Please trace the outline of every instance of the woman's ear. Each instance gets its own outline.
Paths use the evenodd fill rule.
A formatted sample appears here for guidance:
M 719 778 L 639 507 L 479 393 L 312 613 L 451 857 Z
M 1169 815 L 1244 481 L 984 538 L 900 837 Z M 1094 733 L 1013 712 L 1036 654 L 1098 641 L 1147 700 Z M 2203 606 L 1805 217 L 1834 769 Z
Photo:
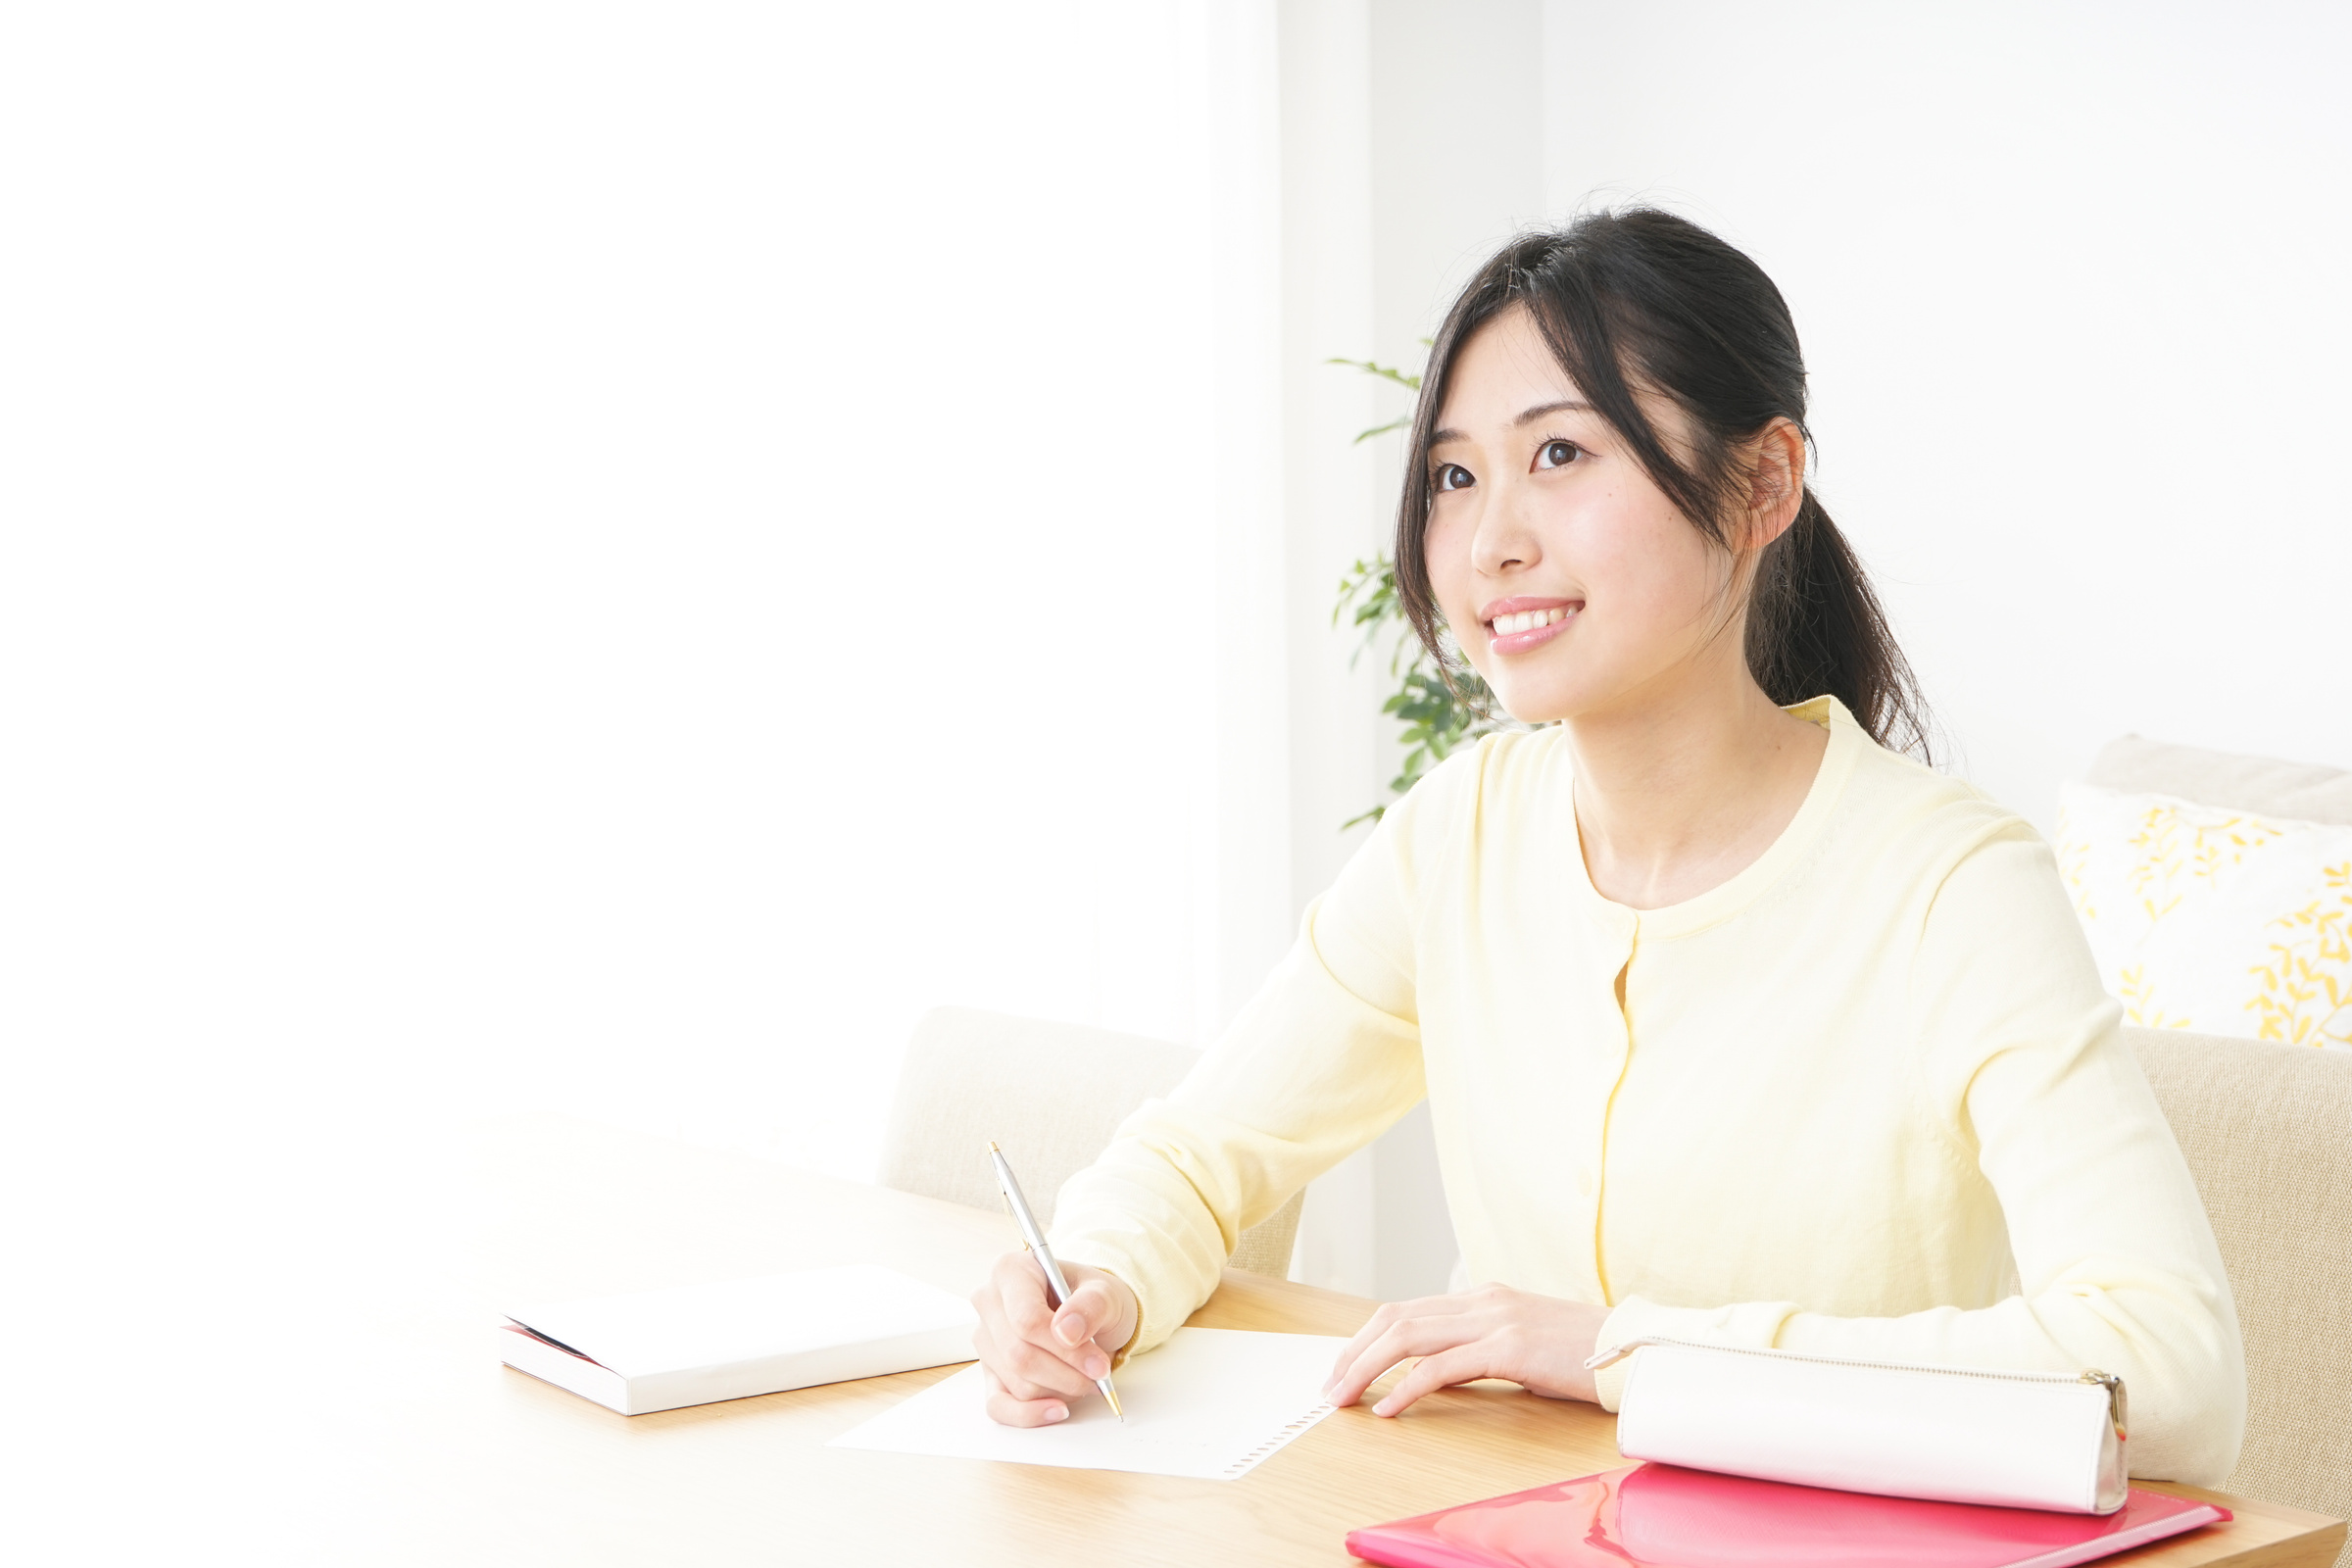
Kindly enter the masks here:
M 1773 420 L 1755 440 L 1751 465 L 1747 547 L 1759 551 L 1779 538 L 1792 524 L 1803 503 L 1806 454 L 1804 434 L 1794 422 L 1784 417 Z

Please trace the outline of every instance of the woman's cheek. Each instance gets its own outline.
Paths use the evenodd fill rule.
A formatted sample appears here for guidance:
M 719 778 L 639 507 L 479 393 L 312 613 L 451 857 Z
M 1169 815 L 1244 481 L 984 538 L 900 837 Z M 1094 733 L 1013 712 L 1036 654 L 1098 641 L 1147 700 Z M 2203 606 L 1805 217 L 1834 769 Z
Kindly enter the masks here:
M 1463 552 L 1455 550 L 1450 528 L 1433 523 L 1425 542 L 1424 564 L 1432 592 L 1441 611 L 1450 622 L 1459 624 L 1458 617 L 1465 609 L 1461 601 L 1466 592 L 1467 569 Z
M 1456 643 L 1461 649 L 1465 660 L 1480 678 L 1492 689 L 1497 689 L 1492 657 L 1483 646 L 1485 639 L 1474 634 L 1469 640 L 1456 636 Z

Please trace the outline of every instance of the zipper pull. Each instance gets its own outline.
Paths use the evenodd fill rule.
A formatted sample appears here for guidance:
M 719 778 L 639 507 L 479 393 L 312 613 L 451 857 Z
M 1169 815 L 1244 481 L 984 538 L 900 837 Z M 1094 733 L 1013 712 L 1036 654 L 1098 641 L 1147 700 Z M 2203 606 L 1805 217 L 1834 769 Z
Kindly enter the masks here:
M 2119 1443 L 2127 1441 L 2128 1406 L 2124 1381 L 2118 1376 L 2095 1370 L 2085 1370 L 2079 1375 L 2082 1383 L 2102 1386 L 2108 1394 L 2111 1420 Z
M 1652 1337 L 1640 1337 L 1622 1343 L 1607 1349 L 1598 1351 L 1584 1362 L 1586 1370 L 1601 1370 L 1627 1358 L 1640 1348 L 1652 1344 L 1669 1343 Z

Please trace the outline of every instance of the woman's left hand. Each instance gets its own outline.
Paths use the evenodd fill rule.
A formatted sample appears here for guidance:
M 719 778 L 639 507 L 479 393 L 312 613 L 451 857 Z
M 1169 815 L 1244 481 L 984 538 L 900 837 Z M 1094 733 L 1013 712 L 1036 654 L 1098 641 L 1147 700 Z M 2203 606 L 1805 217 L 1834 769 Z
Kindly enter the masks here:
M 1593 1374 L 1585 1368 L 1609 1309 L 1526 1293 L 1492 1284 L 1464 1293 L 1383 1305 L 1341 1352 L 1324 1396 L 1339 1407 L 1354 1403 L 1371 1384 L 1407 1357 L 1421 1359 L 1374 1407 L 1375 1415 L 1391 1417 L 1439 1389 L 1483 1378 L 1506 1379 L 1547 1397 L 1596 1400 Z

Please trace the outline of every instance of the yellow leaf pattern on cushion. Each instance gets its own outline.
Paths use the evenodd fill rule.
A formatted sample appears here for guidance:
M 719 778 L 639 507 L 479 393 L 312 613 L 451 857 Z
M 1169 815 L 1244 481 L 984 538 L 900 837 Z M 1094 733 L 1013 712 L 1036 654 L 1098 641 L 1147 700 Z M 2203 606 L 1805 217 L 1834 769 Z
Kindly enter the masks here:
M 2062 804 L 2057 816 L 2055 855 L 2079 915 L 2087 928 L 2099 917 L 2090 895 L 2089 867 L 2092 851 L 2092 839 L 2071 817 L 2069 808 Z
M 2131 965 L 2122 970 L 2120 977 L 2120 998 L 2126 1005 L 2126 1021 L 2138 1027 L 2183 1029 L 2190 1027 L 2189 1019 L 2168 1017 L 2153 997 L 2153 986 L 2146 978 L 2143 965 Z
M 2163 795 L 2069 784 L 2051 848 L 2102 976 L 2133 1024 L 2352 1050 L 2352 825 L 2269 819 Z
M 2243 864 L 2247 853 L 2279 836 L 2281 830 L 2250 816 L 2230 816 L 2212 824 L 2191 821 L 2174 805 L 2152 804 L 2141 815 L 2138 830 L 2127 843 L 2137 854 L 2125 876 L 2152 923 L 2178 908 L 2188 887 L 2215 881 L 2224 869 Z
M 2323 868 L 2325 891 L 2320 899 L 2270 923 L 2284 939 L 2271 943 L 2269 960 L 2247 971 L 2260 981 L 2260 990 L 2245 1005 L 2258 1016 L 2259 1038 L 2292 1044 L 2352 1046 L 2352 859 Z

